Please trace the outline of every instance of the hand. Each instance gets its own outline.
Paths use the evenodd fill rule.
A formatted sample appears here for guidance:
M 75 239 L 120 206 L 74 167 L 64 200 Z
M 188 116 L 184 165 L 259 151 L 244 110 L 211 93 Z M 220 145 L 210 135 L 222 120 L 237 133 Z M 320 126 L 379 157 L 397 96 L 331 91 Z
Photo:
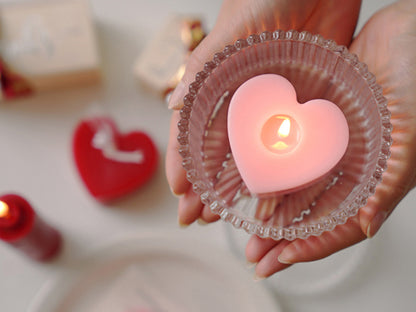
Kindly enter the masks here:
M 249 261 L 257 263 L 256 274 L 260 277 L 265 277 L 283 269 L 290 264 L 320 259 L 360 241 L 368 237 L 374 236 L 383 223 L 400 201 L 416 185 L 416 106 L 414 102 L 416 94 L 416 70 L 414 66 L 416 60 L 416 1 L 398 1 L 375 14 L 369 21 L 351 45 L 350 50 L 358 55 L 359 59 L 368 65 L 370 71 L 375 74 L 377 81 L 383 88 L 384 94 L 388 101 L 388 106 L 392 114 L 391 121 L 393 125 L 391 155 L 382 183 L 377 187 L 375 195 L 370 198 L 366 206 L 360 209 L 359 214 L 349 220 L 346 224 L 338 226 L 333 231 L 324 233 L 318 237 L 311 237 L 305 240 L 296 240 L 290 243 L 283 241 L 279 242 L 252 237 L 249 242 L 246 249 L 246 255 Z
M 187 91 L 188 85 L 194 80 L 195 74 L 203 68 L 203 64 L 212 59 L 214 53 L 222 50 L 226 45 L 234 43 L 237 39 L 246 38 L 251 34 L 266 31 L 273 31 L 277 29 L 288 30 L 292 29 L 308 31 L 312 33 L 319 33 L 326 38 L 334 39 L 338 44 L 348 45 L 351 41 L 358 17 L 361 0 L 347 1 L 340 6 L 338 0 L 225 0 L 220 11 L 216 24 L 211 32 L 194 51 L 189 59 L 184 76 L 170 98 L 169 107 L 175 110 L 180 109 L 183 105 L 182 100 Z M 178 143 L 176 138 L 178 133 L 177 124 L 179 120 L 179 113 L 175 111 L 172 116 L 169 142 L 166 159 L 166 171 L 168 182 L 174 194 L 181 195 L 179 202 L 178 217 L 180 225 L 187 225 L 199 219 L 208 223 L 217 220 L 218 216 L 211 213 L 209 207 L 203 207 L 198 195 L 193 192 L 190 183 L 186 180 L 185 173 L 181 165 L 182 160 L 178 152 Z

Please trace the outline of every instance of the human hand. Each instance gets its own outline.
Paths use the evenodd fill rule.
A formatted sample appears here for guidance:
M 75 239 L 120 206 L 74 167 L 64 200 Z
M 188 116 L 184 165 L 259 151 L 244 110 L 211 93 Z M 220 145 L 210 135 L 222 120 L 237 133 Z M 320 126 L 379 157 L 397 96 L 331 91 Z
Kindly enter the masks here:
M 351 44 L 350 51 L 357 54 L 360 60 L 368 65 L 369 69 L 377 78 L 377 83 L 383 87 L 384 94 L 388 101 L 388 107 L 392 114 L 391 121 L 393 126 L 392 137 L 391 156 L 388 162 L 388 166 L 381 183 L 377 186 L 375 195 L 369 198 L 367 205 L 360 210 L 358 215 L 348 220 L 346 224 L 337 226 L 333 231 L 324 233 L 318 237 L 311 237 L 305 240 L 296 240 L 292 242 L 266 240 L 253 236 L 246 247 L 246 255 L 249 261 L 257 263 L 256 274 L 260 277 L 265 277 L 283 269 L 289 264 L 320 259 L 360 241 L 368 237 L 373 237 L 400 201 L 416 184 L 416 113 L 416 107 L 414 101 L 416 94 L 416 70 L 414 66 L 416 59 L 416 1 L 398 1 L 375 14 L 364 27 L 358 36 Z
M 319 33 L 326 38 L 333 39 L 339 44 L 348 45 L 351 40 L 357 21 L 361 0 L 348 1 L 341 6 L 337 0 L 225 0 L 220 11 L 216 24 L 210 33 L 193 52 L 187 64 L 185 73 L 182 80 L 170 98 L 169 107 L 175 110 L 180 109 L 183 105 L 182 100 L 187 91 L 189 84 L 194 80 L 195 74 L 203 68 L 203 64 L 211 59 L 215 53 L 222 50 L 226 45 L 234 43 L 238 38 L 246 38 L 251 34 L 266 31 L 273 31 L 277 29 L 288 30 L 292 29 Z M 217 220 L 218 216 L 213 214 L 208 207 L 204 207 L 198 195 L 193 192 L 191 185 L 186 179 L 184 170 L 181 165 L 182 160 L 178 152 L 178 143 L 176 138 L 178 133 L 177 124 L 180 118 L 176 110 L 172 115 L 169 143 L 166 158 L 166 172 L 168 181 L 173 193 L 181 196 L 179 200 L 178 217 L 180 225 L 187 225 L 199 219 L 208 223 Z

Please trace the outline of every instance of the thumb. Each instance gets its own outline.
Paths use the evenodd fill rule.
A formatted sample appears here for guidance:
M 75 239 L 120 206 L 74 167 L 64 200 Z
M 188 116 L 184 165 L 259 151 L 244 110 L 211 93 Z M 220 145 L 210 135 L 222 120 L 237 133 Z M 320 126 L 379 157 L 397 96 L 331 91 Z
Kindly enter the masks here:
M 197 73 L 203 69 L 205 63 L 213 58 L 214 54 L 220 51 L 228 44 L 232 41 L 226 38 L 224 34 L 214 29 L 198 46 L 191 54 L 186 64 L 185 73 L 170 97 L 168 106 L 170 109 L 179 110 L 183 105 L 183 98 L 186 94 L 188 92 L 189 84 L 193 82 Z
M 414 180 L 409 176 L 415 171 L 407 167 L 396 161 L 394 151 L 392 155 L 393 160 L 389 162 L 388 170 L 384 173 L 382 183 L 377 187 L 374 195 L 370 197 L 366 206 L 360 209 L 359 215 L 361 230 L 370 238 L 374 236 L 388 217 L 403 198 L 414 186 Z

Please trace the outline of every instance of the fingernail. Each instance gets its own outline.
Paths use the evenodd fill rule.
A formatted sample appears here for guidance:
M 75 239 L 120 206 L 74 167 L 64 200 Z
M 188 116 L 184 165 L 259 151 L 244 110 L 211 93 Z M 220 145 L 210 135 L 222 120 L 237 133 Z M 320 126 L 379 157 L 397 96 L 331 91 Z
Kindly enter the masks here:
M 181 80 L 178 84 L 173 92 L 170 97 L 168 107 L 170 109 L 177 110 L 181 108 L 183 104 L 182 101 L 182 96 L 183 98 L 185 91 L 186 93 L 186 88 L 185 83 Z
M 202 225 L 206 225 L 209 223 L 200 218 L 198 218 L 197 221 L 198 224 Z
M 374 216 L 369 225 L 367 229 L 367 236 L 368 238 L 372 238 L 378 231 L 384 222 L 387 216 L 387 213 L 383 211 L 380 211 Z
M 186 228 L 191 224 L 186 224 L 181 222 L 179 218 L 178 219 L 178 223 L 180 228 Z
M 260 276 L 255 273 L 253 277 L 253 280 L 256 282 L 258 282 L 263 280 L 267 277 L 261 276 Z
M 249 269 L 253 268 L 257 263 L 255 262 L 251 262 L 247 260 L 246 261 L 246 267 Z
M 182 197 L 182 194 L 177 194 L 170 186 L 170 190 L 172 194 L 173 195 L 178 198 Z
M 294 254 L 290 249 L 284 248 L 280 255 L 278 257 L 278 261 L 283 264 L 293 264 L 293 260 L 295 255 Z

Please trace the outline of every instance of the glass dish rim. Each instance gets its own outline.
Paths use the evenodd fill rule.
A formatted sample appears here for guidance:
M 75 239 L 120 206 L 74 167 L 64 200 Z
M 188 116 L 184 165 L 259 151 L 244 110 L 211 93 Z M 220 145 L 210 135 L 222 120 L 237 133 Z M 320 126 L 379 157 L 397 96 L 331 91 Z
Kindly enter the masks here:
M 376 82 L 375 76 L 368 71 L 367 65 L 359 61 L 356 55 L 348 51 L 347 47 L 336 44 L 335 40 L 327 39 L 318 34 L 313 35 L 305 30 L 301 32 L 294 30 L 285 31 L 277 30 L 273 32 L 263 32 L 259 34 L 253 34 L 244 39 L 237 39 L 233 45 L 228 45 L 220 52 L 214 54 L 213 58 L 204 64 L 204 69 L 197 73 L 194 80 L 189 86 L 189 90 L 182 100 L 184 104 L 180 112 L 181 119 L 178 123 L 179 132 L 178 136 L 179 150 L 183 160 L 182 164 L 187 174 L 188 181 L 192 184 L 194 192 L 200 195 L 202 203 L 209 206 L 212 212 L 219 215 L 223 221 L 230 223 L 236 228 L 242 228 L 249 234 L 254 234 L 260 237 L 265 238 L 293 240 L 297 238 L 305 239 L 310 236 L 320 236 L 323 232 L 333 230 L 337 225 L 346 223 L 349 218 L 355 216 L 361 208 L 365 206 L 369 197 L 375 193 L 376 187 L 382 180 L 382 174 L 387 168 L 387 161 L 390 156 L 391 137 L 392 125 L 390 121 L 391 114 L 387 106 L 387 99 L 383 96 L 382 89 Z M 286 227 L 278 226 L 266 226 L 243 218 L 216 200 L 210 193 L 210 186 L 204 180 L 201 173 L 197 171 L 193 162 L 188 160 L 191 156 L 188 146 L 189 142 L 188 120 L 195 99 L 198 92 L 203 86 L 205 81 L 213 70 L 225 61 L 231 56 L 247 47 L 278 40 L 283 41 L 297 41 L 312 44 L 340 55 L 355 69 L 367 84 L 373 95 L 380 115 L 381 133 L 381 144 L 375 168 L 365 185 L 345 209 L 336 213 L 331 213 L 327 216 L 320 217 L 318 222 L 308 225 L 295 226 L 291 225 Z M 192 171 L 197 176 L 192 178 L 188 173 Z

